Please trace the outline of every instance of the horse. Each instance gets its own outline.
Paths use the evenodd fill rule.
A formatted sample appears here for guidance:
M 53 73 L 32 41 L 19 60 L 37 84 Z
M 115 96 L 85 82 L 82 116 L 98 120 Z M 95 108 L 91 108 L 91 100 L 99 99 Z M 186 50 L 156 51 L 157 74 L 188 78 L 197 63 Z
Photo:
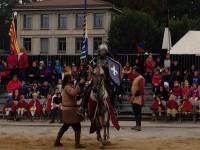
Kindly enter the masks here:
M 97 66 L 94 70 L 92 74 L 92 84 L 90 93 L 89 98 L 88 111 L 89 109 L 89 115 L 91 122 L 91 126 L 90 133 L 94 133 L 96 130 L 97 135 L 97 139 L 102 145 L 103 146 L 110 143 L 109 141 L 110 137 L 109 133 L 110 123 L 110 115 L 108 103 L 109 97 L 107 89 L 106 91 L 105 82 L 105 76 L 103 68 L 101 66 Z M 104 130 L 103 135 L 103 139 L 101 133 L 101 129 L 102 129 Z

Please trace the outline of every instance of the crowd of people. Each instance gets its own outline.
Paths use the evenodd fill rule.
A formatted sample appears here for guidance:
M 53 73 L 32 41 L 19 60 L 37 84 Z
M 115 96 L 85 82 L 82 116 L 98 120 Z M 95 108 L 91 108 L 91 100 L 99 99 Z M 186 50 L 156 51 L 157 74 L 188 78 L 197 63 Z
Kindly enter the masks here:
M 18 57 L 12 53 L 8 56 L 6 61 L 0 61 L 0 84 L 6 84 L 6 89 L 8 96 L 4 109 L 6 116 L 14 115 L 13 116 L 21 117 L 28 114 L 32 117 L 44 114 L 51 116 L 52 120 L 53 123 L 56 117 L 60 115 L 61 109 L 61 102 L 62 80 L 66 75 L 72 75 L 75 84 L 79 80 L 80 74 L 84 67 L 81 63 L 79 66 L 72 63 L 71 65 L 63 64 L 58 60 L 54 62 L 34 61 L 29 65 L 28 55 L 23 51 Z M 151 83 L 153 87 L 152 89 L 154 93 L 154 100 L 151 106 L 151 109 L 154 115 L 160 116 L 165 110 L 168 115 L 175 117 L 178 111 L 182 111 L 188 113 L 192 112 L 194 107 L 196 108 L 200 108 L 199 96 L 200 94 L 200 73 L 198 69 L 195 65 L 188 69 L 181 72 L 178 61 L 174 60 L 172 61 L 168 52 L 162 61 L 160 57 L 154 58 L 150 53 L 144 62 L 140 62 L 139 57 L 135 59 L 135 63 L 131 64 L 127 62 L 123 68 L 121 74 L 122 81 L 132 82 L 134 78 L 132 71 L 132 66 L 137 66 L 140 70 L 141 74 L 145 77 L 146 84 Z M 91 67 L 87 67 L 87 72 L 91 71 Z
M 160 116 L 163 114 L 167 114 L 167 116 L 176 117 L 179 111 L 186 114 L 191 113 L 194 111 L 200 111 L 200 102 L 199 98 L 200 94 L 200 72 L 198 68 L 194 65 L 184 71 L 180 70 L 179 64 L 177 60 L 172 61 L 169 54 L 167 52 L 165 59 L 161 60 L 158 56 L 155 60 L 151 55 L 148 56 L 143 64 L 144 64 L 144 70 L 141 69 L 146 80 L 146 84 L 150 83 L 154 87 L 152 88 L 154 95 L 154 101 L 150 107 L 154 116 Z M 132 67 L 128 62 L 123 69 L 122 74 L 122 79 L 125 80 L 132 81 L 134 78 L 132 74 Z M 139 66 L 140 62 L 137 58 L 134 65 L 138 66 L 139 68 L 143 67 Z
M 75 64 L 69 65 L 63 64 L 63 66 L 59 60 L 57 60 L 54 62 L 46 62 L 42 61 L 36 62 L 38 61 L 33 61 L 31 65 L 29 65 L 28 55 L 24 51 L 19 56 L 15 55 L 11 52 L 6 61 L 1 61 L 0 66 L 0 84 L 6 85 L 7 100 L 4 107 L 4 111 L 7 118 L 11 116 L 15 118 L 15 119 L 19 119 L 25 116 L 32 118 L 36 117 L 45 116 L 50 116 L 52 124 L 57 118 L 60 122 L 61 108 L 61 104 L 62 100 L 61 96 L 62 88 L 62 80 L 65 76 L 70 75 L 72 76 L 75 85 L 78 80 L 83 69 L 83 65 L 77 66 Z

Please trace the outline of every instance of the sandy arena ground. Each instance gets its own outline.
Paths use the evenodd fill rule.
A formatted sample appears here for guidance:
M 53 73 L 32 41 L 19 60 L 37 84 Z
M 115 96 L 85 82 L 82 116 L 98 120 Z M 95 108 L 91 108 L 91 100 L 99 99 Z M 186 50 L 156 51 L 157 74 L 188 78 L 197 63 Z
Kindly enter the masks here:
M 105 147 L 105 149 L 122 150 L 130 149 L 131 150 L 200 150 L 200 127 L 186 127 L 184 126 L 180 128 L 174 125 L 171 127 L 162 127 L 156 126 L 150 125 L 152 126 L 144 126 L 143 131 L 141 132 L 132 131 L 128 126 L 122 128 L 119 132 L 111 128 L 111 145 Z M 0 123 L 0 150 L 59 150 L 57 149 L 64 150 L 73 149 L 74 141 L 74 135 L 71 129 L 65 134 L 62 140 L 64 147 L 62 148 L 57 148 L 53 147 L 53 144 L 55 137 L 60 125 L 48 126 L 50 125 L 40 126 L 41 125 L 36 126 L 24 125 L 25 124 L 19 125 L 17 124 L 16 126 L 3 124 Z M 96 140 L 96 135 L 88 135 L 89 128 L 85 126 L 82 129 L 82 143 L 86 145 L 88 150 L 100 149 L 100 145 Z

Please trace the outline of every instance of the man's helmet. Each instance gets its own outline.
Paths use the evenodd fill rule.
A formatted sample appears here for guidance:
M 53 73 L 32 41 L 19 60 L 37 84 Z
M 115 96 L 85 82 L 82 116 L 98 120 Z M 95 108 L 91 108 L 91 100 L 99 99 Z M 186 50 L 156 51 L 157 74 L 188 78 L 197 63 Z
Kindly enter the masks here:
M 104 44 L 99 45 L 98 52 L 99 50 L 99 55 L 102 56 L 103 56 L 107 55 L 108 51 L 108 47 L 107 44 L 104 43 Z
M 108 48 L 107 44 L 104 43 L 104 44 L 99 45 L 99 51 L 104 50 L 108 52 Z

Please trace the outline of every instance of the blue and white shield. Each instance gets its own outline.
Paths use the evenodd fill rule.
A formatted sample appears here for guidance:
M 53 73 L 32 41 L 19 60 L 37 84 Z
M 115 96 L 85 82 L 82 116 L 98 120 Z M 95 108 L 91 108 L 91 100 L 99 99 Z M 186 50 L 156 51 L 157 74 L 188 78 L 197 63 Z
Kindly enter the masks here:
M 120 86 L 121 82 L 121 76 L 120 78 L 121 74 L 120 76 L 121 72 L 121 64 L 113 59 L 109 57 L 108 56 L 107 61 L 109 70 L 109 74 L 113 82 L 118 86 Z

